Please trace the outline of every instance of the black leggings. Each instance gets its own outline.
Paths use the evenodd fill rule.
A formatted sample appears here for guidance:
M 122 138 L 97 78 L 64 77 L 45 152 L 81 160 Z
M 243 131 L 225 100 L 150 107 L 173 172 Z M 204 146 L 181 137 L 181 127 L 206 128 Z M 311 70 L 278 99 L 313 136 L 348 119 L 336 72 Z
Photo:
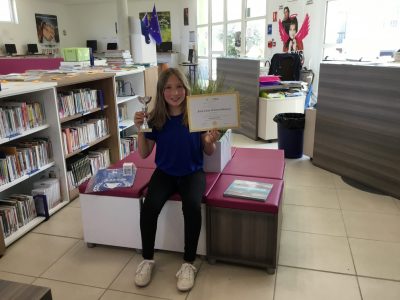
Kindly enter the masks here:
M 140 219 L 141 234 L 143 251 L 142 254 L 144 259 L 153 259 L 158 217 L 165 203 L 175 192 L 179 193 L 182 199 L 182 208 L 184 219 L 184 237 L 185 243 L 184 256 L 184 260 L 191 263 L 195 260 L 199 236 L 200 234 L 202 220 L 201 215 L 201 203 L 205 188 L 205 173 L 201 170 L 188 175 L 179 177 L 169 175 L 158 169 L 156 169 L 153 174 L 150 181 L 147 195 L 145 199 L 141 210 Z

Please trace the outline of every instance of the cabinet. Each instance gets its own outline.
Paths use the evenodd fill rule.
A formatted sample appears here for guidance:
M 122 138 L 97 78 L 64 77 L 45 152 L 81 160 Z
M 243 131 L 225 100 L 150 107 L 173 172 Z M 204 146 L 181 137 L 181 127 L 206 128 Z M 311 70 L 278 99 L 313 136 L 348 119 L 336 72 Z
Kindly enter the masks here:
M 274 116 L 280 113 L 304 113 L 305 96 L 299 96 L 297 97 L 287 97 L 283 99 L 275 99 L 259 98 L 258 123 L 258 137 L 259 137 L 265 140 L 270 140 L 277 139 L 277 124 L 273 120 Z
M 12 180 L 7 179 L 8 183 L 0 184 L 0 199 L 4 199 L 13 194 L 23 194 L 30 195 L 35 182 L 51 170 L 57 174 L 60 182 L 61 200 L 59 204 L 51 209 L 48 214 L 52 215 L 68 203 L 68 193 L 64 158 L 63 156 L 59 121 L 54 87 L 56 83 L 31 83 L 19 82 L 2 84 L 2 91 L 0 91 L 0 103 L 10 105 L 10 103 L 39 103 L 44 116 L 43 121 L 39 124 L 29 125 L 30 128 L 25 127 L 21 127 L 11 134 L 5 134 L 0 140 L 0 147 L 12 147 L 16 145 L 20 146 L 23 141 L 46 137 L 51 143 L 52 152 L 47 162 L 29 169 L 25 169 L 26 164 L 22 167 L 16 163 L 12 166 L 14 174 L 19 174 Z M 36 217 L 6 237 L 3 236 L 3 230 L 0 229 L 0 256 L 4 250 L 4 247 L 9 245 L 46 219 L 43 217 Z M 2 174 L 4 179 L 4 167 Z M 19 112 L 20 118 L 23 116 Z M 24 171 L 20 170 L 24 167 Z

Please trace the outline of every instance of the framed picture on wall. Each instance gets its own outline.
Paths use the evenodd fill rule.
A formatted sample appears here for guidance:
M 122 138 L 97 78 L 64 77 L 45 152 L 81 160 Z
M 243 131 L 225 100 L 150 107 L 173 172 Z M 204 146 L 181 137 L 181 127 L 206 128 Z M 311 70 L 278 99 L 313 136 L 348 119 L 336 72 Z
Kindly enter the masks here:
M 189 15 L 188 8 L 184 8 L 184 26 L 188 26 L 189 24 Z
M 57 20 L 57 16 L 53 15 L 41 14 L 36 13 L 35 15 L 38 38 L 39 43 L 44 44 L 51 44 L 58 43 L 60 42 L 59 37 L 58 24 Z

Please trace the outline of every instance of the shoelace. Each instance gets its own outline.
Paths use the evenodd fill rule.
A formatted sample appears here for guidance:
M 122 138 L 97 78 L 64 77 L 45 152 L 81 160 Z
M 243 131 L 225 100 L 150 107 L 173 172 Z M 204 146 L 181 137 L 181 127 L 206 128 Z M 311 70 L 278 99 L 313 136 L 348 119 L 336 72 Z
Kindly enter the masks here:
M 181 268 L 177 273 L 176 275 L 177 277 L 181 276 L 184 279 L 191 279 L 192 273 L 193 275 L 196 271 L 196 268 L 192 265 L 188 263 L 184 263 Z M 191 272 L 192 271 L 194 272 Z
M 145 261 L 142 261 L 139 265 L 137 269 L 136 274 L 143 274 L 148 272 L 152 263 L 148 261 L 144 260 Z

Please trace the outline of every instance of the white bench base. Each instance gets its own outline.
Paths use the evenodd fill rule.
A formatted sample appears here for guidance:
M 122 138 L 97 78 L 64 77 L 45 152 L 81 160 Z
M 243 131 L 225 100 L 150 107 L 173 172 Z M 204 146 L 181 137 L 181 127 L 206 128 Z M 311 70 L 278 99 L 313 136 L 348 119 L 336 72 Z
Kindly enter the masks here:
M 80 198 L 82 218 L 84 241 L 89 244 L 100 244 L 138 249 L 142 249 L 140 229 L 140 200 L 137 198 L 130 198 L 81 194 Z M 156 249 L 180 252 L 184 252 L 184 225 L 181 201 L 167 201 L 159 216 L 157 230 L 155 245 Z M 198 255 L 206 255 L 206 206 L 202 202 L 202 224 L 197 251 Z

